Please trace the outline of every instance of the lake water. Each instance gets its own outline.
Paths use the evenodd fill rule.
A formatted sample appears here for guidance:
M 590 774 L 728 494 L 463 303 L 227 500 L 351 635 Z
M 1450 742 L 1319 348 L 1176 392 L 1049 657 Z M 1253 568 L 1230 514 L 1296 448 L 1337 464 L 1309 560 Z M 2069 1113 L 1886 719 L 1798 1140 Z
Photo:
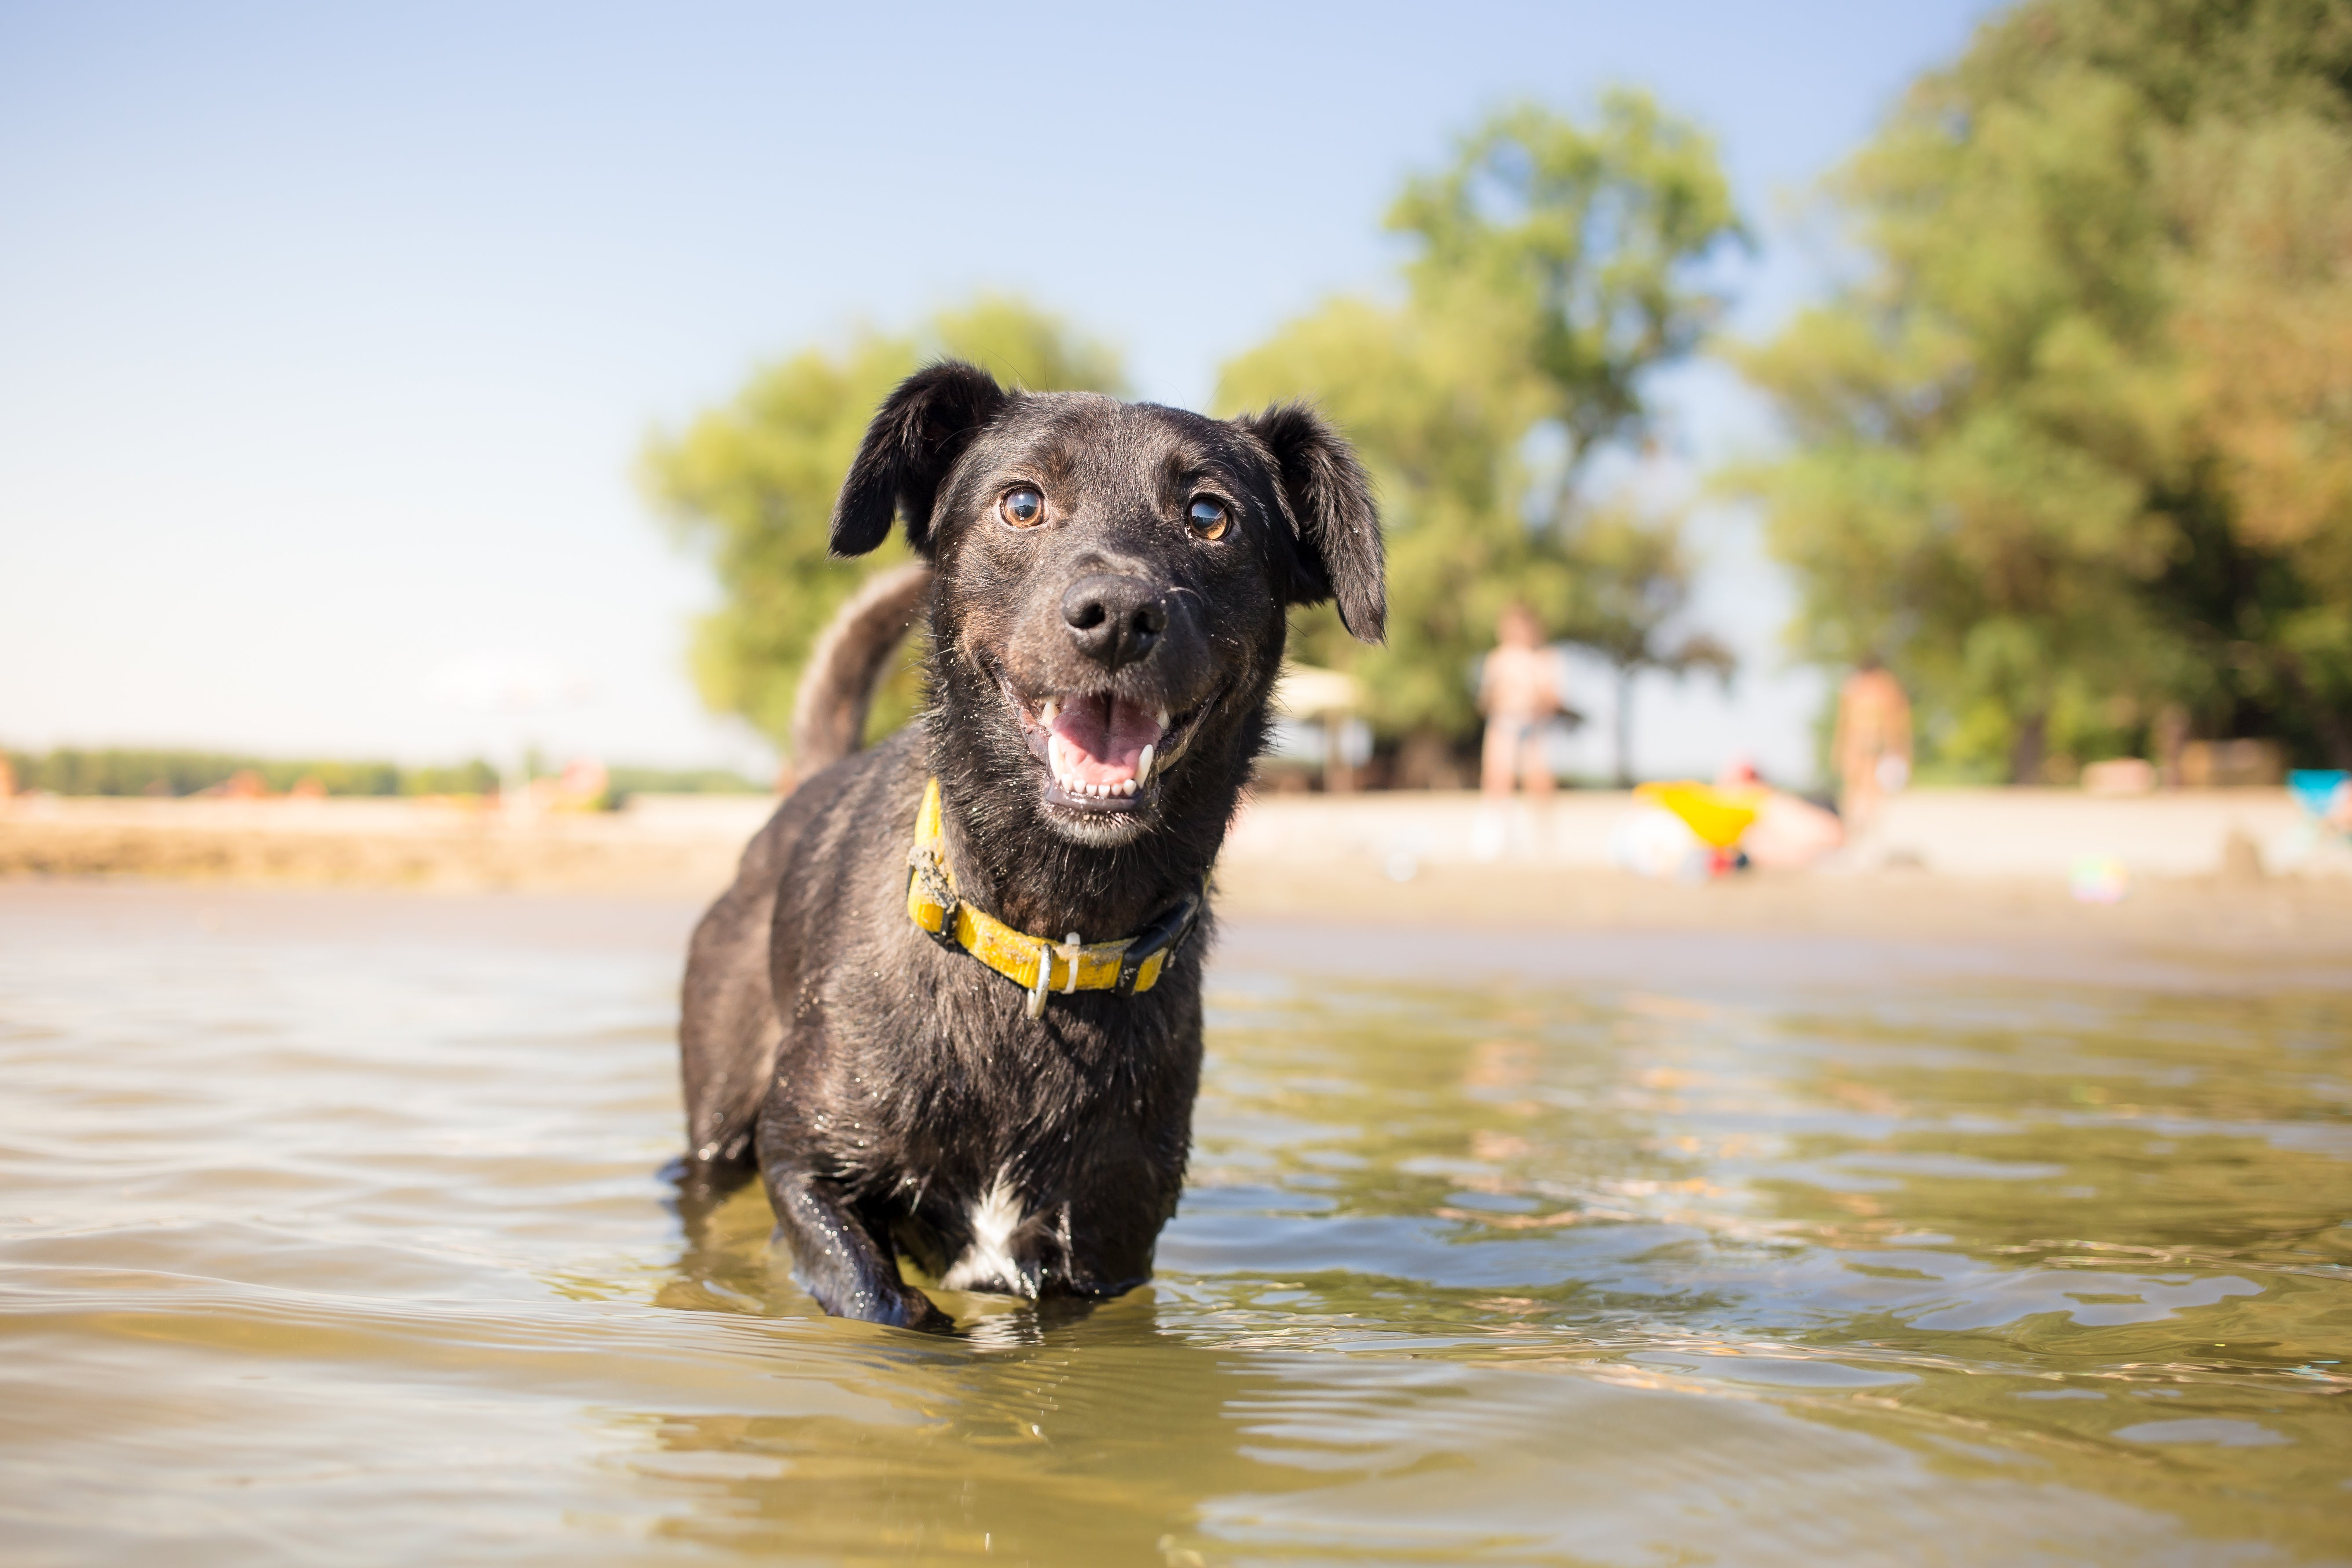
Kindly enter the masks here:
M 688 910 L 657 904 L 15 884 L 0 896 L 0 1553 L 9 1563 L 800 1562 L 1729 1563 L 2352 1561 L 2352 996 L 2150 976 L 2090 986 L 1874 950 L 1652 937 L 1509 945 L 1235 930 L 1218 962 L 1192 1182 L 1149 1289 L 1067 1321 L 995 1299 L 950 1298 L 970 1331 L 950 1342 L 825 1320 L 787 1279 L 758 1189 L 686 1215 L 656 1172 L 677 1144 L 673 999 Z

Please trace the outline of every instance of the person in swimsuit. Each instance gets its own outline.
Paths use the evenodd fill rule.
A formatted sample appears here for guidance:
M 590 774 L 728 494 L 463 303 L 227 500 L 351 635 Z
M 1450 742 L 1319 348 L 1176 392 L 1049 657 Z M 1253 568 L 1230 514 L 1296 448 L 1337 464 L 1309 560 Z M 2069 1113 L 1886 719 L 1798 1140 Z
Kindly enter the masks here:
M 1832 744 L 1832 761 L 1841 780 L 1840 807 L 1849 842 L 1864 832 L 1876 817 L 1886 797 L 1901 790 L 1908 781 L 1912 752 L 1911 709 L 1901 685 L 1874 655 L 1865 657 L 1841 690 Z
M 1477 703 L 1486 716 L 1482 763 L 1482 790 L 1490 798 L 1510 795 L 1516 775 L 1522 776 L 1529 795 L 1548 798 L 1554 784 L 1543 744 L 1545 726 L 1562 708 L 1555 658 L 1544 645 L 1542 627 L 1527 605 L 1515 604 L 1505 610 L 1498 623 L 1499 645 L 1486 658 Z

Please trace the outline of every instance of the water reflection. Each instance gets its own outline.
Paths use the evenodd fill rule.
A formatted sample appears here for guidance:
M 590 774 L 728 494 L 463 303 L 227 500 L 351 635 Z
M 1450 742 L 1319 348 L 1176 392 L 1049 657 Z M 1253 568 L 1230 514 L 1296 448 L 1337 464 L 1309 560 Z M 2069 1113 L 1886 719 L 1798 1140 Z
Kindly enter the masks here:
M 974 1331 L 968 1354 L 910 1350 L 888 1380 L 920 1415 L 914 1426 L 865 1449 L 853 1479 L 826 1464 L 729 1484 L 759 1506 L 746 1518 L 889 1520 L 932 1542 L 1084 1538 L 1090 1551 L 1154 1539 L 1238 1549 L 1244 1530 L 1224 1499 L 1266 1499 L 1470 1464 L 1484 1474 L 1529 1441 L 1549 1449 L 1528 1483 L 1554 1498 L 1597 1465 L 1636 1492 L 1688 1399 L 1706 1405 L 1696 1468 L 1723 1476 L 1727 1432 L 1752 1421 L 1823 1426 L 1891 1445 L 1909 1461 L 1854 1518 L 1912 1520 L 1941 1508 L 1926 1479 L 2078 1490 L 2120 1510 L 2105 1525 L 2137 1537 L 2154 1516 L 2212 1533 L 2313 1549 L 2330 1539 L 2352 1456 L 2337 1405 L 2345 1301 L 2344 1017 L 2333 1001 L 2168 1002 L 2027 994 L 1828 1013 L 1648 995 L 1472 997 L 1456 992 L 1358 988 L 1340 997 L 1266 983 L 1226 993 L 1200 1118 L 1200 1158 L 1155 1290 L 1041 1336 L 1024 1308 L 957 1298 Z M 767 1212 L 743 1194 L 698 1227 L 665 1304 L 737 1312 L 804 1310 L 765 1254 Z M 1467 1521 L 1406 1533 L 1413 1551 L 1571 1550 L 1556 1510 L 1496 1535 Z M 782 1426 L 758 1439 L 776 1457 L 839 1452 L 832 1428 Z M 1589 1406 L 1638 1389 L 1645 1397 L 1611 1414 L 1601 1448 L 1574 1438 Z M 1817 1436 L 1769 1468 L 1822 1484 Z M 1325 1545 L 1370 1552 L 1334 1522 L 1307 1531 Z M 1573 1551 L 1627 1544 L 1589 1521 Z M 1625 1497 L 1595 1495 L 1591 1505 L 1623 1522 Z
M 28 1552 L 242 1562 L 341 1553 L 410 1562 L 510 1549 L 589 1559 L 1656 1562 L 2038 1558 L 2140 1561 L 2339 1557 L 2352 1497 L 2344 1356 L 2352 1245 L 2352 1011 L 2339 996 L 2158 997 L 2095 990 L 1566 991 L 1376 986 L 1222 972 L 1192 1185 L 1149 1290 L 1053 1319 L 1001 1299 L 949 1297 L 969 1331 L 947 1343 L 824 1319 L 790 1282 L 758 1188 L 670 1207 L 655 1171 L 673 1138 L 672 931 L 590 944 L 531 936 L 528 921 L 360 910 L 241 931 L 151 895 L 29 919 L 0 899 L 0 1527 Z

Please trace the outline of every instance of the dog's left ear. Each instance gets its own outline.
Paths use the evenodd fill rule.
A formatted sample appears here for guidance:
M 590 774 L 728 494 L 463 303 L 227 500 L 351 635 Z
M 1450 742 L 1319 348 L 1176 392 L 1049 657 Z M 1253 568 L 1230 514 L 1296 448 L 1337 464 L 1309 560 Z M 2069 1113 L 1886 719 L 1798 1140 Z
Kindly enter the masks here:
M 868 427 L 837 499 L 831 519 L 831 552 L 839 558 L 872 552 L 887 537 L 894 513 L 903 515 L 909 544 L 927 560 L 934 555 L 929 526 L 939 488 L 975 436 L 1003 410 L 1009 396 L 987 372 L 961 361 L 943 361 L 909 376 L 887 398 Z
M 1370 481 L 1349 443 L 1306 405 L 1292 402 L 1234 421 L 1264 445 L 1273 457 L 1283 501 L 1297 534 L 1290 602 L 1313 605 L 1335 597 L 1342 623 L 1355 637 L 1372 644 L 1384 640 L 1385 593 L 1383 544 Z

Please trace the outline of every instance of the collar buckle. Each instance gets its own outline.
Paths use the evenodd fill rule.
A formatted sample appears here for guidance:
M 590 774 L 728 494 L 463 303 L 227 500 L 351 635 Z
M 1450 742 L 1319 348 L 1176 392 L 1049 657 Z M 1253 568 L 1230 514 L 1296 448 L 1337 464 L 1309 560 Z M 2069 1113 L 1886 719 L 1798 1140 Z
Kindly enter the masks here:
M 1131 997 L 1145 963 L 1156 954 L 1165 952 L 1160 972 L 1171 962 L 1196 925 L 1202 900 L 1200 894 L 1192 894 L 1157 918 L 1133 939 L 1122 953 L 1118 978 L 1113 989 L 1120 997 Z

